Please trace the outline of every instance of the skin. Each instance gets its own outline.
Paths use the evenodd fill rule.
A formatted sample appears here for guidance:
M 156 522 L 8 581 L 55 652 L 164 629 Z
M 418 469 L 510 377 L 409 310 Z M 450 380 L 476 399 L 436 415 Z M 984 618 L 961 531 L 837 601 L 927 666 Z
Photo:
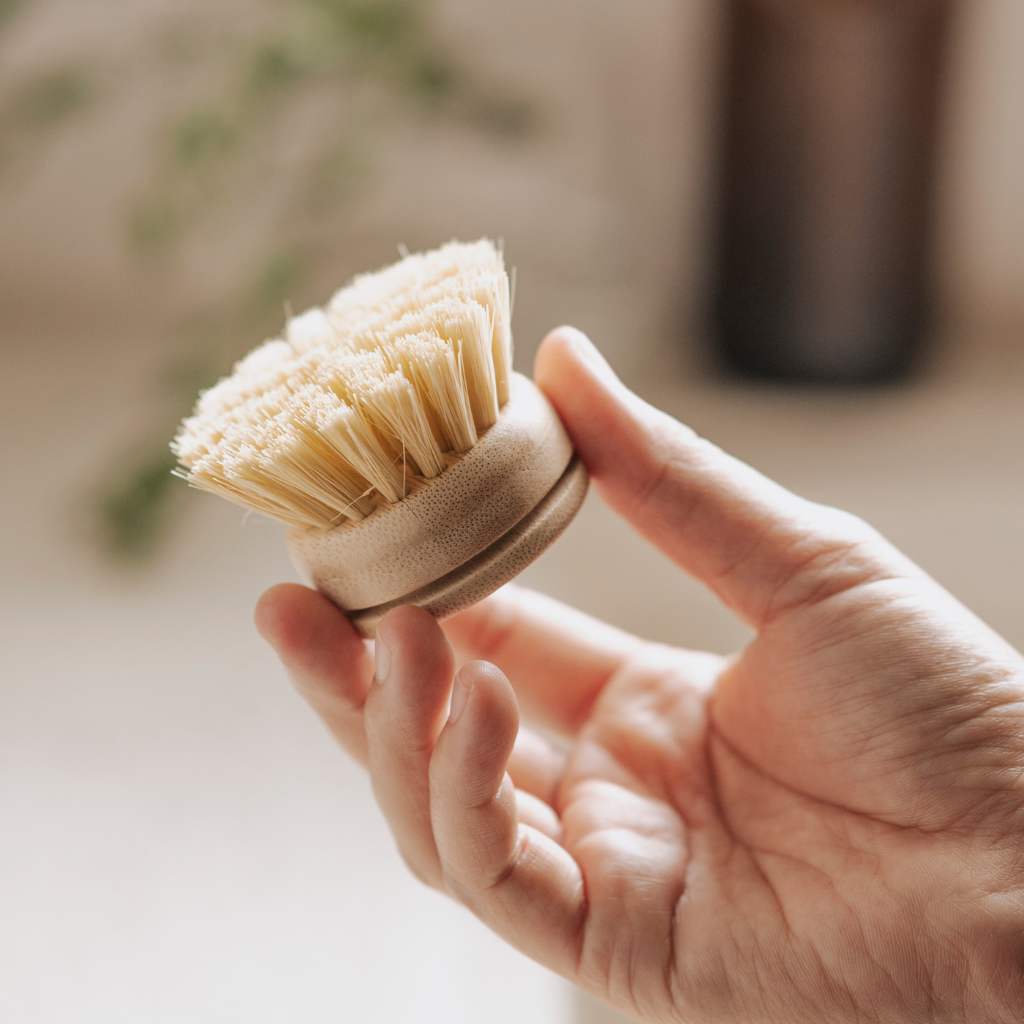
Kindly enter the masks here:
M 705 583 L 757 632 L 754 640 L 732 658 L 645 642 L 514 586 L 440 625 L 417 608 L 397 608 L 381 624 L 375 654 L 326 598 L 294 584 L 274 587 L 260 599 L 255 620 L 302 693 L 348 753 L 364 765 L 402 855 L 416 876 L 460 901 L 513 946 L 644 1022 L 1017 1022 L 1024 1020 L 1024 659 L 861 520 L 787 492 L 631 394 L 581 333 L 563 327 L 544 340 L 534 374 L 560 414 L 602 497 L 682 569 Z M 520 707 L 544 733 L 520 724 Z

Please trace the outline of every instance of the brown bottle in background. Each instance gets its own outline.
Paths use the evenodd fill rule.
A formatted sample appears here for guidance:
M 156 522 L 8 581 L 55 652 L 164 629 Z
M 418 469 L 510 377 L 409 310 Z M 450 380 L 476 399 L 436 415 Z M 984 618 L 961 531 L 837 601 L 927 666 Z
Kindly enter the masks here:
M 726 75 L 718 184 L 716 259 L 713 274 L 713 338 L 724 365 L 741 375 L 841 383 L 876 381 L 902 376 L 914 365 L 929 326 L 931 232 L 938 126 L 951 0 L 730 0 L 726 39 Z

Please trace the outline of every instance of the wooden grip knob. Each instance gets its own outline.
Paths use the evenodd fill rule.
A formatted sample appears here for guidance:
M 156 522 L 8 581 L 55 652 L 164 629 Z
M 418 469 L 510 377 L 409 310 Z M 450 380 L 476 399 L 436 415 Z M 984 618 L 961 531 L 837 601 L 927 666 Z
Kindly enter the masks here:
M 287 536 L 293 564 L 319 589 L 344 609 L 363 631 L 370 634 L 378 619 L 390 608 L 407 602 L 424 607 L 440 617 L 470 605 L 509 580 L 529 564 L 558 536 L 577 512 L 586 494 L 587 476 L 553 407 L 531 381 L 517 373 L 512 380 L 510 397 L 495 423 L 474 446 L 436 478 L 418 484 L 403 501 L 380 508 L 364 520 L 327 531 L 292 529 Z

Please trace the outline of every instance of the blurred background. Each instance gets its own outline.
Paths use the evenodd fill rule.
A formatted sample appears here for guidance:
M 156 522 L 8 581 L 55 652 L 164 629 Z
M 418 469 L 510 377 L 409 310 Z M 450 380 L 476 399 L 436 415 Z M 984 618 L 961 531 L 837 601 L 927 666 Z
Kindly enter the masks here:
M 1024 575 L 1024 121 L 1024 6 L 1012 0 L 729 0 L 504 4 L 430 0 L 0 0 L 0 412 L 4 437 L 0 689 L 0 1011 L 3 1021 L 605 1021 L 607 1016 L 405 875 L 362 779 L 294 696 L 250 625 L 251 606 L 264 586 L 291 576 L 279 529 L 172 481 L 166 443 L 194 396 L 294 311 L 322 301 L 351 274 L 452 238 L 499 237 L 517 274 L 516 363 L 525 372 L 546 329 L 566 321 L 588 330 L 632 387 L 799 492 L 864 514 L 1014 643 L 1024 643 L 1019 581 Z M 746 635 L 709 597 L 670 568 L 591 497 L 573 528 L 527 575 L 531 584 L 656 638 L 727 650 Z

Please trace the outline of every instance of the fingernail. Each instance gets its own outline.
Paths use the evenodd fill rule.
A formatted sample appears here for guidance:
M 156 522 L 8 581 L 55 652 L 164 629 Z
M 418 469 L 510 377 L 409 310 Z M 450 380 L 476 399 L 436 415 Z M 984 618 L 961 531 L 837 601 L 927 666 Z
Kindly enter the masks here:
M 567 328 L 563 331 L 568 338 L 573 349 L 579 358 L 595 371 L 598 376 L 609 383 L 618 383 L 619 379 L 610 365 L 601 353 L 584 333 L 575 328 Z
M 469 695 L 472 689 L 472 684 L 465 681 L 463 673 L 460 673 L 455 680 L 451 701 L 449 720 L 451 723 L 455 723 L 461 714 L 468 700 Z
M 390 669 L 391 661 L 391 652 L 389 647 L 378 630 L 374 645 L 375 664 L 374 677 L 376 682 L 381 683 L 386 681 Z

